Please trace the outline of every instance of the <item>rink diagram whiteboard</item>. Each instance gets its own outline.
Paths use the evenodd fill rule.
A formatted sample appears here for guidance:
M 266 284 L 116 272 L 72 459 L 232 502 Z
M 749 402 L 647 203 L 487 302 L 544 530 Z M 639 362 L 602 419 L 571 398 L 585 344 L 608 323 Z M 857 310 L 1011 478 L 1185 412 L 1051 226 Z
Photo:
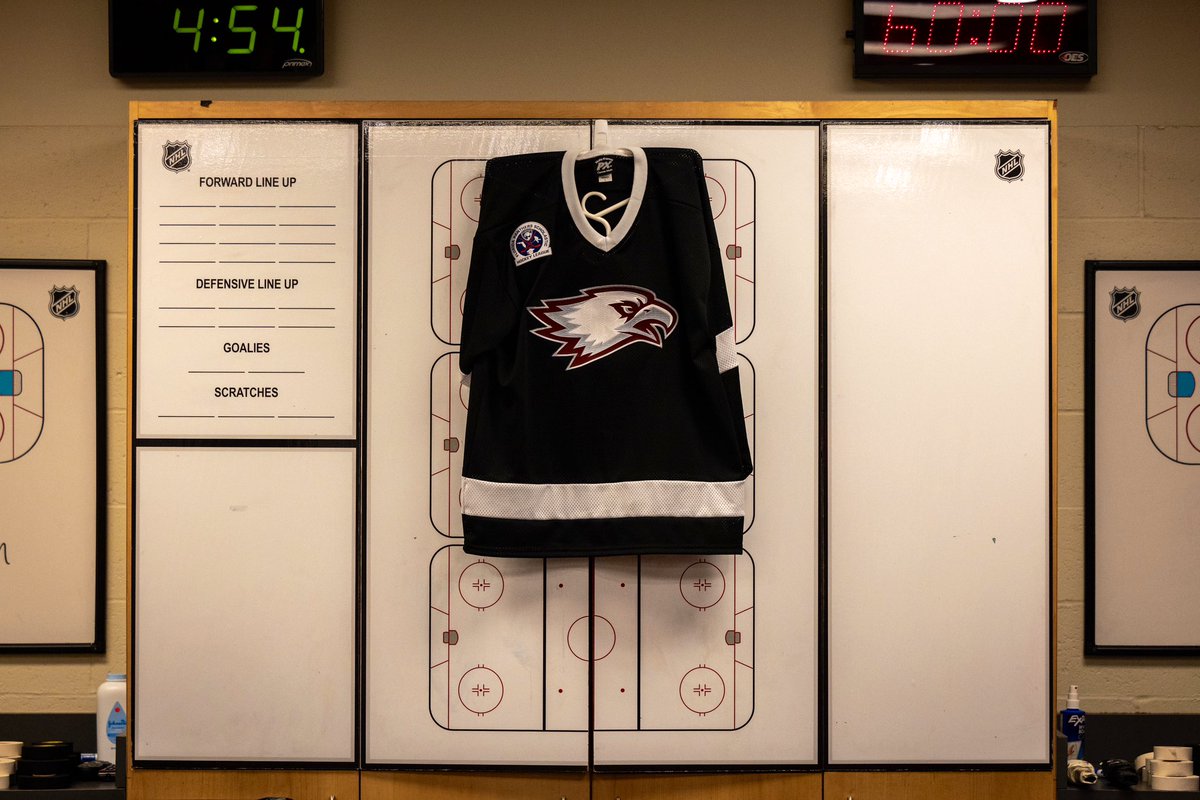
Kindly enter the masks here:
M 379 124 L 367 125 L 369 322 L 367 588 L 367 764 L 479 763 L 536 765 L 813 764 L 816 759 L 816 182 L 818 129 L 813 125 L 770 126 L 705 124 L 611 125 L 611 143 L 697 148 L 704 161 L 735 323 L 746 413 L 757 465 L 748 494 L 746 552 L 739 556 L 527 560 L 471 557 L 462 553 L 457 491 L 468 390 L 460 382 L 455 349 L 484 163 L 493 154 L 589 147 L 588 125 Z M 795 424 L 796 409 L 807 408 L 808 426 Z M 395 608 L 428 609 L 428 614 L 388 612 Z M 428 250 L 408 245 L 428 236 Z M 589 719 L 594 733 L 594 751 L 589 752 Z M 427 652 L 413 645 L 428 636 Z
M 0 654 L 33 653 L 105 652 L 106 605 L 106 465 L 106 264 L 102 261 L 0 260 Z
M 1086 422 L 1086 647 L 1095 655 L 1200 655 L 1200 592 L 1193 577 L 1200 551 L 1196 536 L 1195 490 L 1200 471 L 1200 419 L 1196 381 L 1200 364 L 1200 262 L 1088 262 L 1086 276 L 1086 384 L 1088 395 Z

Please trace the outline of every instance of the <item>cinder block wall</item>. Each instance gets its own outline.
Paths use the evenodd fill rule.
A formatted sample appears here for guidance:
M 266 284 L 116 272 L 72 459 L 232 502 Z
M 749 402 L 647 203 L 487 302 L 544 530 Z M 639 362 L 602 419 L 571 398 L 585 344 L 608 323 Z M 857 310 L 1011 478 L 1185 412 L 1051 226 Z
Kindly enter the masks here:
M 97 657 L 0 656 L 0 712 L 88 711 L 106 670 L 124 671 L 126 658 L 125 449 L 127 430 L 126 292 L 127 136 L 128 101 L 136 99 L 404 100 L 408 99 L 705 100 L 1058 99 L 1060 116 L 1060 431 L 1058 695 L 1061 704 L 1068 683 L 1079 683 L 1088 710 L 1200 712 L 1200 660 L 1083 659 L 1083 415 L 1082 319 L 1083 261 L 1088 258 L 1200 258 L 1200 70 L 1194 62 L 1194 39 L 1200 27 L 1194 0 L 1100 0 L 1100 75 L 1088 82 L 889 82 L 852 80 L 849 3 L 763 1 L 742 6 L 735 15 L 719 0 L 612 1 L 600 7 L 532 0 L 497 3 L 404 4 L 375 0 L 327 4 L 327 74 L 304 83 L 120 81 L 107 75 L 106 4 L 100 0 L 44 0 L 38 3 L 3 3 L 5 25 L 0 25 L 0 257 L 101 258 L 109 261 L 109 496 L 108 653 Z M 1004 232 L 998 220 L 996 246 L 1003 246 Z M 527 37 L 532 22 L 539 38 L 532 45 Z
M 81 712 L 95 709 L 95 691 L 108 672 L 126 672 L 125 440 L 126 436 L 126 352 L 127 150 L 125 129 L 112 119 L 76 125 L 38 123 L 31 109 L 9 106 L 9 83 L 17 80 L 7 68 L 12 58 L 1 56 L 0 81 L 0 258 L 106 259 L 108 266 L 107 308 L 108 384 L 107 420 L 109 484 L 107 494 L 107 654 L 96 656 L 62 655 L 56 656 L 0 655 L 0 712 Z M 4 26 L 0 24 L 0 54 L 9 49 Z M 54 91 L 46 87 L 48 101 Z
M 1088 710 L 1123 712 L 1195 712 L 1200 710 L 1200 660 L 1083 658 L 1084 618 L 1084 309 L 1083 262 L 1088 259 L 1200 259 L 1200 119 L 1184 124 L 1160 124 L 1187 102 L 1182 84 L 1162 95 L 1163 113 L 1137 124 L 1073 125 L 1060 114 L 1059 347 L 1059 456 L 1058 693 L 1062 702 L 1069 684 L 1079 684 Z M 1172 80 L 1164 71 L 1159 77 L 1147 74 L 1147 83 Z M 1194 88 L 1200 71 L 1193 67 L 1190 74 Z

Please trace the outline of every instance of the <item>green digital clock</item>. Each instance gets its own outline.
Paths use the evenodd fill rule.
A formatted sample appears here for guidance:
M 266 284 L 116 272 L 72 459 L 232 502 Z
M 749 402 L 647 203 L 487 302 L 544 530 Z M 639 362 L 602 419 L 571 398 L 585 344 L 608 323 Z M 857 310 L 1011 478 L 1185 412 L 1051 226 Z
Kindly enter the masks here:
M 240 2 L 137 0 L 109 0 L 110 73 L 114 76 L 229 75 L 277 75 L 306 77 L 322 75 L 324 70 L 324 21 L 322 0 L 284 0 Z

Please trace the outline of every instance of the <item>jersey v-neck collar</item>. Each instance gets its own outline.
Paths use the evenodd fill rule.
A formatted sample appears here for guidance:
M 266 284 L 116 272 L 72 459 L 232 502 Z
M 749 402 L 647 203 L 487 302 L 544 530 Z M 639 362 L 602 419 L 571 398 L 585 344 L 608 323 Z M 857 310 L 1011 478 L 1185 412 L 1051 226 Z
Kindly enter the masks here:
M 623 212 L 621 219 L 608 236 L 603 235 L 593 227 L 584 214 L 578 193 L 575 175 L 575 166 L 578 155 L 586 151 L 568 151 L 564 153 L 562 164 L 562 182 L 565 201 L 577 229 L 587 242 L 604 252 L 608 252 L 618 245 L 628 233 L 640 210 L 647 181 L 647 159 L 643 149 L 636 147 L 630 147 L 633 159 L 633 182 L 628 203 Z

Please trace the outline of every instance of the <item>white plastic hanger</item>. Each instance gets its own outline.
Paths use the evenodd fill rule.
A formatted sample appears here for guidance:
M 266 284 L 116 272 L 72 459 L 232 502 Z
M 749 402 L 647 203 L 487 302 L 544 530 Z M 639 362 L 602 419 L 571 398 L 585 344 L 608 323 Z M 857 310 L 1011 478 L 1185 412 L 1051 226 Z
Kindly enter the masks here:
M 603 155 L 614 155 L 633 156 L 633 151 L 628 148 L 609 148 L 608 141 L 608 120 L 598 119 L 593 122 L 593 139 L 596 147 L 591 150 L 579 153 L 576 157 L 577 161 L 597 157 Z
M 633 156 L 633 151 L 627 148 L 608 148 L 608 124 L 606 119 L 596 119 L 593 125 L 593 138 L 597 148 L 578 154 L 576 161 L 607 155 L 618 155 Z M 587 192 L 581 199 L 580 203 L 584 216 L 588 219 L 600 223 L 605 229 L 604 236 L 611 236 L 612 228 L 610 224 L 604 217 L 612 212 L 624 207 L 630 202 L 629 197 L 603 209 L 594 212 L 588 209 L 587 203 L 590 198 L 597 197 L 603 201 L 607 200 L 606 194 L 598 191 Z
M 598 191 L 590 191 L 581 198 L 580 205 L 586 218 L 600 223 L 605 229 L 604 236 L 610 236 L 612 232 L 612 228 L 610 224 L 604 217 L 610 213 L 625 206 L 630 202 L 630 197 L 622 200 L 606 208 L 593 212 L 588 209 L 587 204 L 588 200 L 593 197 L 597 197 L 601 200 L 607 200 L 606 195 Z

